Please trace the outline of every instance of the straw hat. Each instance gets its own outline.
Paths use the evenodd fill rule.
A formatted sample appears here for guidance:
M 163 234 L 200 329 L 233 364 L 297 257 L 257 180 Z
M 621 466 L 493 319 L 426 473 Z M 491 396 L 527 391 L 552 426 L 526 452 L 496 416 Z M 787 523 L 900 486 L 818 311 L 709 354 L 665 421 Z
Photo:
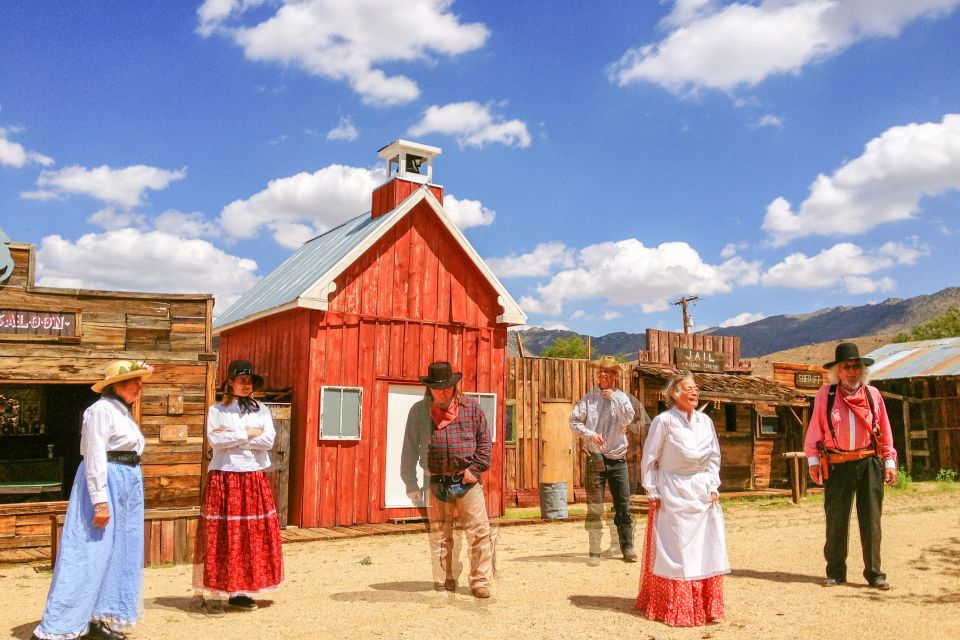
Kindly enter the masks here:
M 99 381 L 90 387 L 95 393 L 100 393 L 109 385 L 125 380 L 138 377 L 145 380 L 151 376 L 153 372 L 153 368 L 144 361 L 118 360 L 109 363 L 105 370 L 104 379 Z
M 594 368 L 606 370 L 614 370 L 620 372 L 622 369 L 621 364 L 613 356 L 605 355 L 591 362 L 591 366 Z

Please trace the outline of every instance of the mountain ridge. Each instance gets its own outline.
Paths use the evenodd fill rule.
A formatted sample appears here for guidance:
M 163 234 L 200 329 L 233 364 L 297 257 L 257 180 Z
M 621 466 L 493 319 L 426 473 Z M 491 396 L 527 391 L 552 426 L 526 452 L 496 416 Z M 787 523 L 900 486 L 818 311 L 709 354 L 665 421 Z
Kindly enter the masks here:
M 713 327 L 700 332 L 706 335 L 736 336 L 741 338 L 741 358 L 752 358 L 807 345 L 873 335 L 892 335 L 929 320 L 954 306 L 960 306 L 960 287 L 949 287 L 932 294 L 925 294 L 906 299 L 891 298 L 875 304 L 829 307 L 802 314 L 785 314 L 773 316 L 739 326 L 722 328 Z M 600 336 L 591 336 L 592 353 L 597 354 L 624 354 L 627 360 L 637 360 L 636 352 L 646 348 L 645 332 L 635 333 L 620 331 Z M 558 339 L 581 334 L 568 330 L 554 330 L 533 327 L 519 332 L 527 356 L 536 356 Z M 515 337 L 511 336 L 508 342 L 508 353 L 515 358 L 518 354 Z

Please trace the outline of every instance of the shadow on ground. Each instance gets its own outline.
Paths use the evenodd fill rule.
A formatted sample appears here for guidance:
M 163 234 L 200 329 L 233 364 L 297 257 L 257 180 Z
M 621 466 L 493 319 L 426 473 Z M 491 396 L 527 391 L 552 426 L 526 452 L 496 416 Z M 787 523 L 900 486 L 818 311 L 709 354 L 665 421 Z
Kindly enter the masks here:
M 631 615 L 637 615 L 633 608 L 635 598 L 628 598 L 604 596 L 586 595 L 571 595 L 568 599 L 573 606 L 581 609 L 611 611 Z
M 749 569 L 738 569 L 733 570 L 728 576 L 730 578 L 750 578 L 783 583 L 807 583 L 818 584 L 822 582 L 824 577 L 818 576 L 777 571 L 764 571 Z

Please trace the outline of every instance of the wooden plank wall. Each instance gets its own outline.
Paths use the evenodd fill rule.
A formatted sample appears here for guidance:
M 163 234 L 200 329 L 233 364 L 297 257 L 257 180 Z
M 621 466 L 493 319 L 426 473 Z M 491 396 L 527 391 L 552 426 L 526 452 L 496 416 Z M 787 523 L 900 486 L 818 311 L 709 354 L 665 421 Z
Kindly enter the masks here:
M 231 358 L 248 357 L 264 372 L 270 386 L 291 386 L 295 420 L 292 439 L 290 521 L 302 527 L 333 526 L 384 522 L 388 518 L 418 515 L 416 510 L 384 509 L 386 390 L 390 383 L 417 384 L 432 360 L 448 360 L 463 373 L 462 390 L 497 393 L 497 440 L 491 469 L 502 470 L 506 345 L 506 328 L 495 321 L 500 309 L 495 291 L 425 204 L 420 204 L 339 277 L 327 311 L 296 310 L 254 322 L 221 333 L 221 374 Z M 324 385 L 362 386 L 362 438 L 358 441 L 319 440 L 319 388 Z M 495 470 L 484 479 L 489 514 L 501 515 L 503 500 L 502 474 Z
M 926 449 L 930 452 L 926 465 L 920 457 L 914 459 L 915 476 L 933 475 L 942 468 L 960 471 L 960 376 L 932 376 L 906 379 L 872 381 L 877 388 L 909 398 L 910 423 L 911 431 L 926 432 Z M 903 429 L 902 405 L 897 400 L 885 399 L 901 464 L 905 464 L 905 448 L 902 437 Z M 921 445 L 915 441 L 914 448 Z
M 638 361 L 642 364 L 675 364 L 675 349 L 679 347 L 693 349 L 717 352 L 723 352 L 725 356 L 725 370 L 730 371 L 750 371 L 750 362 L 740 360 L 740 338 L 735 336 L 714 336 L 697 333 L 686 334 L 649 328 L 646 331 L 646 338 L 647 350 L 638 352 Z
M 143 468 L 147 508 L 174 508 L 198 505 L 200 497 L 200 476 L 206 409 L 212 398 L 214 369 L 211 326 L 213 301 L 210 295 L 173 295 L 62 289 L 33 286 L 33 245 L 11 245 L 16 267 L 12 278 L 0 288 L 0 308 L 78 311 L 82 333 L 78 339 L 26 339 L 0 334 L 0 383 L 89 385 L 101 378 L 106 363 L 116 359 L 144 359 L 156 369 L 144 386 L 143 397 L 137 408 L 142 430 L 147 440 Z M 160 430 L 164 428 L 185 434 L 186 440 L 160 443 Z
M 504 474 L 505 478 L 505 491 L 513 504 L 536 504 L 538 500 L 540 464 L 540 399 L 561 399 L 576 403 L 595 383 L 587 360 L 540 358 L 525 358 L 507 358 L 506 399 L 515 401 L 516 441 L 506 446 Z M 583 488 L 582 466 L 584 457 L 582 453 L 575 457 L 575 491 Z M 629 381 L 629 371 L 623 375 Z

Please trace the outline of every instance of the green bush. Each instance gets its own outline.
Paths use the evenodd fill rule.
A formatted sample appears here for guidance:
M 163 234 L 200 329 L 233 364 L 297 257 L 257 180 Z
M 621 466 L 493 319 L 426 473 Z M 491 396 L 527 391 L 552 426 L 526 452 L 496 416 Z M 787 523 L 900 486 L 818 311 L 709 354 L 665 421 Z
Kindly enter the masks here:
M 898 470 L 897 478 L 895 482 L 892 486 L 896 489 L 906 489 L 910 487 L 913 481 L 905 466 L 901 465 Z
M 941 468 L 938 472 L 935 478 L 937 482 L 952 483 L 957 481 L 958 475 L 956 471 L 952 469 L 945 469 Z

